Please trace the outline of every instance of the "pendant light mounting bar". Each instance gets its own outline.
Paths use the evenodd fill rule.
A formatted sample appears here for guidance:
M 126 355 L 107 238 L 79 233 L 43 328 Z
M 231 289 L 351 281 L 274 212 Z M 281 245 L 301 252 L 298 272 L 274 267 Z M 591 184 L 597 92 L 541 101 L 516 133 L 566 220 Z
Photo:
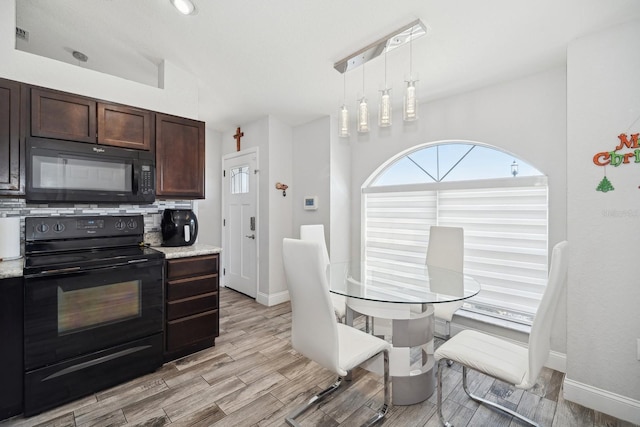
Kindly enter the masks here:
M 334 64 L 334 68 L 341 73 L 352 70 L 386 52 L 390 51 L 422 36 L 427 34 L 427 28 L 419 19 L 406 25 L 390 34 L 359 50 Z

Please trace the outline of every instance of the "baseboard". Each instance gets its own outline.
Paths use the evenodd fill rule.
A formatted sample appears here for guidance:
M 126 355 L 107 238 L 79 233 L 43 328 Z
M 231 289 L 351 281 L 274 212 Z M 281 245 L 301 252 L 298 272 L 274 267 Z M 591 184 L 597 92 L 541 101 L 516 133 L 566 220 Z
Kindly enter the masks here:
M 551 350 L 545 365 L 547 367 L 566 374 L 566 354 L 558 352 Z
M 274 294 L 267 294 L 262 292 L 258 292 L 255 299 L 257 303 L 267 306 L 272 306 L 280 304 L 285 302 L 290 301 L 290 299 L 288 291 L 284 291 Z M 225 284 L 220 284 L 221 287 L 226 287 Z
M 259 291 L 256 298 L 256 302 L 266 306 L 272 306 L 277 305 L 289 301 L 290 299 L 288 291 L 284 291 L 273 294 L 266 294 Z
M 640 401 L 636 400 L 604 390 L 585 384 L 576 381 L 565 377 L 563 388 L 564 391 L 563 396 L 567 400 L 626 421 L 635 424 L 640 424 Z

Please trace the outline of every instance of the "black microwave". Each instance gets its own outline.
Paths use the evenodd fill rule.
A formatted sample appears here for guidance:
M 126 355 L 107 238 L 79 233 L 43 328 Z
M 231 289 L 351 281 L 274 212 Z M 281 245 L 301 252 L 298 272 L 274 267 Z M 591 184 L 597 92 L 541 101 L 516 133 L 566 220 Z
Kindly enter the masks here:
M 94 144 L 39 138 L 26 138 L 26 202 L 91 202 L 147 204 L 155 202 L 155 163 L 154 154 L 149 152 Z

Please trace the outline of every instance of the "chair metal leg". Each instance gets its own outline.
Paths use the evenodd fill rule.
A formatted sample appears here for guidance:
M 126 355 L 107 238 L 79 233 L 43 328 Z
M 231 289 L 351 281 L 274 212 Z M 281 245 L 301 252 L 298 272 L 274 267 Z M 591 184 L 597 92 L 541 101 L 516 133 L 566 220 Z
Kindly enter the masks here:
M 290 426 L 297 427 L 301 426 L 294 419 L 299 416 L 314 404 L 322 400 L 323 398 L 337 390 L 340 386 L 343 378 L 339 377 L 331 386 L 314 396 L 305 403 L 297 408 L 285 418 L 286 423 Z
M 364 427 L 373 425 L 384 418 L 388 410 L 390 403 L 390 396 L 389 361 L 389 351 L 384 349 L 383 353 L 384 373 L 383 377 L 384 383 L 384 402 L 376 414 L 362 426 Z M 305 403 L 297 408 L 286 417 L 285 420 L 288 425 L 294 427 L 301 427 L 295 420 L 295 419 L 316 403 L 320 402 L 323 398 L 337 390 L 340 386 L 342 382 L 342 377 L 338 377 L 335 383 L 326 389 L 314 396 Z M 378 356 L 380 352 L 370 358 L 370 360 Z
M 442 399 L 443 395 L 442 388 L 442 377 L 443 363 L 447 363 L 446 359 L 442 359 L 438 362 L 437 373 L 437 413 L 440 420 L 443 426 L 448 427 L 454 427 L 450 423 L 445 420 L 442 411 Z
M 482 398 L 478 396 L 474 395 L 469 391 L 467 381 L 467 374 L 468 368 L 465 366 L 463 366 L 463 388 L 466 393 L 471 399 L 502 411 L 517 418 L 522 421 L 532 426 L 539 427 L 539 424 L 528 418 L 512 410 L 501 405 Z
M 383 351 L 384 375 L 383 373 L 384 391 L 384 402 L 374 417 L 373 417 L 364 424 L 363 423 L 363 427 L 367 426 L 371 426 L 384 418 L 388 410 L 390 403 L 390 390 L 389 383 L 390 385 L 389 374 L 389 353 L 388 349 Z

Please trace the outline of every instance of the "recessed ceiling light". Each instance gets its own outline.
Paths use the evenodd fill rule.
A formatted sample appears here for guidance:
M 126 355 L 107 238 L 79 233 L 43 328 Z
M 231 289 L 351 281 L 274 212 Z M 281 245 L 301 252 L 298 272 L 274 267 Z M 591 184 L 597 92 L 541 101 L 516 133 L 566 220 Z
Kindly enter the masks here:
M 175 8 L 181 13 L 185 15 L 189 15 L 194 13 L 195 9 L 195 7 L 193 3 L 189 0 L 170 0 L 170 1 Z
M 83 53 L 79 51 L 75 51 L 75 49 L 72 53 L 72 56 L 79 61 L 83 62 L 87 62 L 88 60 L 88 56 Z

